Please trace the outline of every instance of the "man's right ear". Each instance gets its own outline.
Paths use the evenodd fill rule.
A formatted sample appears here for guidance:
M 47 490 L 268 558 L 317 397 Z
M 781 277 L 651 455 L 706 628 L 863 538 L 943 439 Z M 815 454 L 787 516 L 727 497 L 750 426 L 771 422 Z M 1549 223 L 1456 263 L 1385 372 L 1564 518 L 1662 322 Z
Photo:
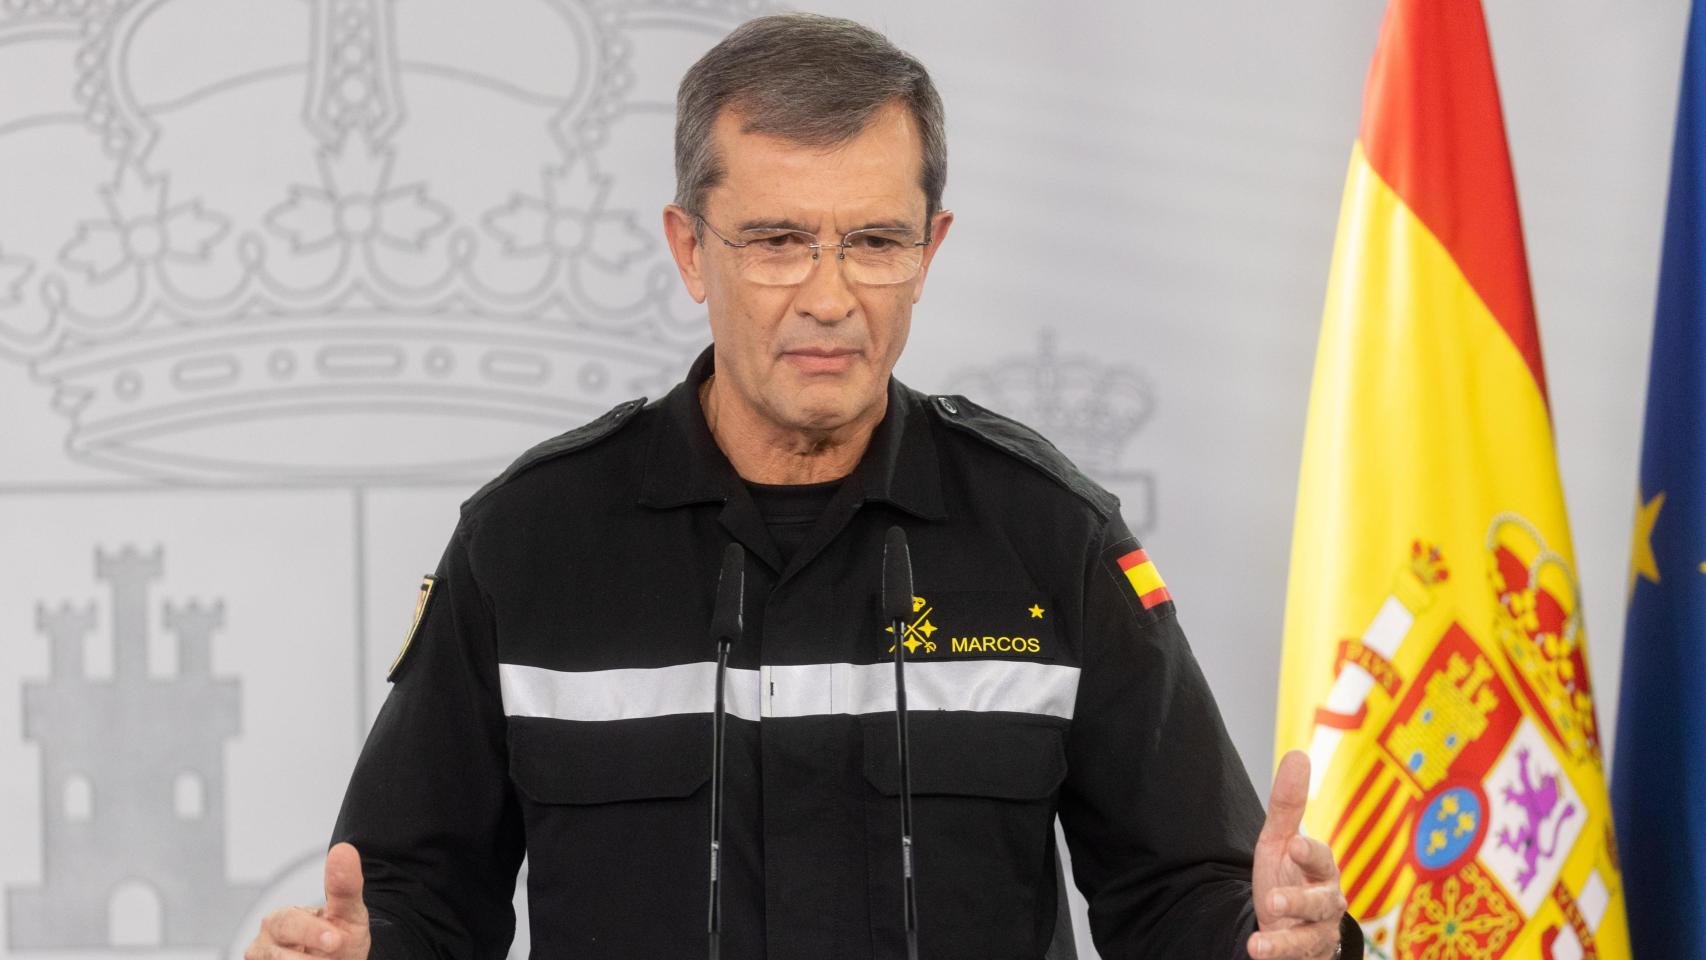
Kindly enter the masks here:
M 672 203 L 665 206 L 663 213 L 663 223 L 665 236 L 687 291 L 696 303 L 705 303 L 706 289 L 703 276 L 701 259 L 704 249 L 697 228 L 699 219 L 681 206 Z

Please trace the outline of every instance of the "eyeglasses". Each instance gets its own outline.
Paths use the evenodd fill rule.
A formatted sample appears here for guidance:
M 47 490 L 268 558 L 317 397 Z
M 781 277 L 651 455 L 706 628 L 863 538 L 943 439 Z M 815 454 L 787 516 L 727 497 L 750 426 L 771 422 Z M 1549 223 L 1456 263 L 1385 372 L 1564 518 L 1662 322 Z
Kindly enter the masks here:
M 850 282 L 876 286 L 903 283 L 917 276 L 929 238 L 919 239 L 916 232 L 892 228 L 869 228 L 848 232 L 839 243 L 820 242 L 815 235 L 801 231 L 776 228 L 757 228 L 739 232 L 739 240 L 730 239 L 696 214 L 697 221 L 734 252 L 741 276 L 754 283 L 770 286 L 794 286 L 806 281 L 823 248 L 835 249 Z

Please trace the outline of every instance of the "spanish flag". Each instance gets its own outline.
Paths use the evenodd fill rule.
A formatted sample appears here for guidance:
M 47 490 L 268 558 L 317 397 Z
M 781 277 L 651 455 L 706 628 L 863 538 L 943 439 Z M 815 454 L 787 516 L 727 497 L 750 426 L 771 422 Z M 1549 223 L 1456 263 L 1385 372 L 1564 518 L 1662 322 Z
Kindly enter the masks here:
M 1310 752 L 1313 775 L 1305 828 L 1334 848 L 1352 913 L 1363 923 L 1370 956 L 1385 958 L 1628 958 L 1629 948 L 1577 575 L 1555 458 L 1553 432 L 1514 187 L 1482 9 L 1476 0 L 1392 0 L 1367 82 L 1361 126 L 1348 171 L 1310 402 L 1292 551 L 1276 746 Z

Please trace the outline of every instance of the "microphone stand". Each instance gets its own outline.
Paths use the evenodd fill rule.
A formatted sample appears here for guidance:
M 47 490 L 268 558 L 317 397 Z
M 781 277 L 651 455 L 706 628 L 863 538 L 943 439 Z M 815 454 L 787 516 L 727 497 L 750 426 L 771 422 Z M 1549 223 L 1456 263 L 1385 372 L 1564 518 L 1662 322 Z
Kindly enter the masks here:
M 883 572 L 883 592 L 884 610 L 895 638 L 894 652 L 901 825 L 901 843 L 903 898 L 903 918 L 908 960 L 918 960 L 917 906 L 913 841 L 910 768 L 910 750 L 905 678 L 905 633 L 912 610 L 913 585 L 909 552 L 904 531 L 898 525 L 889 529 L 885 542 Z
M 722 839 L 726 712 L 725 687 L 727 664 L 733 642 L 741 637 L 743 630 L 742 605 L 744 585 L 744 552 L 740 544 L 732 543 L 725 550 L 711 632 L 717 651 L 713 716 L 713 739 L 711 807 L 711 832 L 709 854 L 708 955 L 711 960 L 721 960 L 721 845 Z

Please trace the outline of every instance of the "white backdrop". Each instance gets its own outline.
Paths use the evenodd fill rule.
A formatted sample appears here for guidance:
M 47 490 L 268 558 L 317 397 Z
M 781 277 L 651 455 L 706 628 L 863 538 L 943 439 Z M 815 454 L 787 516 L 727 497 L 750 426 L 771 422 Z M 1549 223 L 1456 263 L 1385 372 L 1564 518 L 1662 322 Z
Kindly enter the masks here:
M 433 566 L 462 498 L 518 451 L 635 394 L 659 395 L 706 336 L 702 315 L 681 295 L 657 233 L 658 210 L 672 193 L 669 136 L 673 87 L 687 63 L 757 7 L 737 0 L 481 0 L 3 0 L 0 10 L 0 778 L 0 957 L 235 956 L 265 906 L 310 899 L 338 798 L 424 572 Z M 928 63 L 948 103 L 954 231 L 937 262 L 899 375 L 921 390 L 964 390 L 1049 432 L 1116 492 L 1160 563 L 1252 776 L 1266 794 L 1290 524 L 1307 392 L 1338 204 L 1381 3 L 1273 2 L 994 5 L 871 0 L 845 12 L 873 24 Z M 1606 737 L 1611 744 L 1641 404 L 1686 3 L 1490 2 L 1488 12 L 1523 211 Z

